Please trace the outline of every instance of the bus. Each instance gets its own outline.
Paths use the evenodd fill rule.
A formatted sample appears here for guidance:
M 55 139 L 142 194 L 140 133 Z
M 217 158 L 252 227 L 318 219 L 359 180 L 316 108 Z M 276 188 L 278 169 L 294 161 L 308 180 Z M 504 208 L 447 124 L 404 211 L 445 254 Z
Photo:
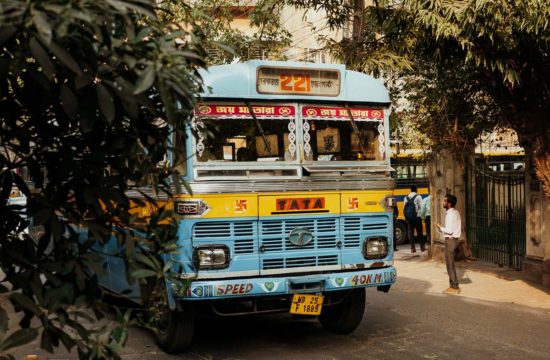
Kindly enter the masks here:
M 174 150 L 167 159 L 180 169 L 187 186 L 170 201 L 178 226 L 178 243 L 181 248 L 175 258 L 183 266 L 178 278 L 186 281 L 187 287 L 166 281 L 165 302 L 158 306 L 163 315 L 155 322 L 157 343 L 167 353 L 183 352 L 192 342 L 196 313 L 205 307 L 222 316 L 279 312 L 316 317 L 327 331 L 343 334 L 353 331 L 362 321 L 366 300 L 365 288 L 373 287 L 387 293 L 396 280 L 396 271 L 393 265 L 393 231 L 394 181 L 391 176 L 389 137 L 390 100 L 388 92 L 379 80 L 361 73 L 347 70 L 343 65 L 313 64 L 295 62 L 251 61 L 243 63 L 213 66 L 202 73 L 206 91 L 202 94 L 184 138 L 173 139 Z M 114 292 L 129 294 L 138 302 L 146 303 L 148 296 L 144 289 L 126 282 L 122 259 L 115 258 L 109 263 L 110 283 L 104 285 Z
M 426 162 L 422 151 L 414 150 L 405 150 L 398 153 L 392 153 L 391 160 L 391 164 L 395 171 L 393 175 L 395 179 L 395 199 L 398 212 L 398 216 L 395 227 L 395 240 L 396 244 L 400 245 L 409 241 L 408 236 L 408 224 L 404 215 L 404 199 L 410 192 L 411 185 L 417 186 L 417 193 L 424 199 L 429 193 L 429 182 Z M 423 223 L 423 233 L 426 234 L 425 226 Z
M 425 150 L 410 149 L 397 152 L 393 151 L 391 158 L 391 164 L 395 171 L 393 174 L 395 181 L 395 199 L 399 215 L 396 222 L 395 235 L 395 240 L 396 244 L 400 245 L 408 242 L 408 224 L 404 216 L 404 199 L 410 192 L 410 186 L 417 185 L 418 193 L 423 199 L 429 195 L 429 181 L 426 158 L 426 154 Z M 525 155 L 522 149 L 491 151 L 476 152 L 475 157 L 475 163 L 483 162 L 487 164 L 487 168 L 495 172 L 520 171 L 525 169 Z M 426 231 L 425 224 L 423 224 L 423 234 L 426 235 Z
M 522 150 L 515 150 L 511 151 L 507 150 L 495 151 L 486 151 L 481 154 L 476 154 L 476 162 L 483 162 L 487 164 L 488 169 L 495 172 L 501 172 L 520 171 L 525 170 L 526 162 L 526 157 L 524 151 Z

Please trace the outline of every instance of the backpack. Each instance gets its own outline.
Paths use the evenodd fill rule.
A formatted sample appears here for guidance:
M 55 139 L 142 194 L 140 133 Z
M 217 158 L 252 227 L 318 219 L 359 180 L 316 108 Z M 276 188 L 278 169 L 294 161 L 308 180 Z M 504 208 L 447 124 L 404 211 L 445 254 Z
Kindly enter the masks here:
M 412 199 L 408 197 L 407 196 L 408 200 L 404 207 L 404 215 L 406 220 L 410 222 L 416 221 L 417 217 L 417 213 L 416 208 L 414 201 L 418 195 L 417 193 Z

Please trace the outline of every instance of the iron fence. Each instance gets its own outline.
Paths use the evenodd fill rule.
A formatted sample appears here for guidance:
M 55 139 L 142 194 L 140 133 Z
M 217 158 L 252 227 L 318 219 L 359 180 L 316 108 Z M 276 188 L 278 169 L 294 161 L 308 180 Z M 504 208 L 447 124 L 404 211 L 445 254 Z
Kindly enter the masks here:
M 467 238 L 475 257 L 481 260 L 517 269 L 522 269 L 526 250 L 525 176 L 524 170 L 506 171 L 493 171 L 486 161 L 477 160 L 466 169 L 466 226 Z

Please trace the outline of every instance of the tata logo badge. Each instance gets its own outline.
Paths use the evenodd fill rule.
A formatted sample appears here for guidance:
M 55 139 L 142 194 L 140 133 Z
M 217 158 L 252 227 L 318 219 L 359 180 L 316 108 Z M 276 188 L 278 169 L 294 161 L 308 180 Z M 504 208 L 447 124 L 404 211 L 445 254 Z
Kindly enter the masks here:
M 305 228 L 295 228 L 290 232 L 289 237 L 289 241 L 293 244 L 297 246 L 304 246 L 311 242 L 313 238 L 313 235 L 311 231 Z

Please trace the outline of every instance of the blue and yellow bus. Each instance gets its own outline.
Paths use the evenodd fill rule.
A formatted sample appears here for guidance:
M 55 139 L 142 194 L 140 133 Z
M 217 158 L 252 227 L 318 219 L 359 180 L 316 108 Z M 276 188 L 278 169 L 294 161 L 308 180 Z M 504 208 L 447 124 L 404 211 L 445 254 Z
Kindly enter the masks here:
M 403 244 L 409 241 L 408 236 L 408 225 L 404 215 L 404 198 L 410 193 L 410 189 L 413 184 L 417 187 L 419 195 L 424 199 L 429 193 L 429 181 L 427 169 L 427 165 L 423 151 L 409 150 L 396 153 L 392 153 L 391 164 L 395 171 L 393 175 L 395 179 L 395 199 L 399 215 L 396 222 L 395 237 L 395 241 L 398 245 Z M 426 230 L 423 226 L 423 233 L 426 234 Z
M 409 241 L 408 236 L 408 225 L 404 215 L 404 199 L 410 192 L 410 187 L 413 185 L 417 186 L 418 192 L 424 199 L 429 193 L 429 180 L 426 157 L 426 150 L 412 149 L 397 152 L 393 151 L 391 158 L 391 164 L 394 169 L 393 175 L 395 180 L 395 199 L 397 206 L 399 215 L 396 223 L 395 240 L 396 244 L 403 244 Z M 475 162 L 485 162 L 489 170 L 496 172 L 504 172 L 521 170 L 525 168 L 525 156 L 524 151 L 520 148 L 509 149 L 501 149 L 498 151 L 484 151 L 475 154 Z M 423 232 L 426 236 L 426 229 L 423 225 Z
M 183 265 L 183 271 L 175 275 L 189 283 L 185 288 L 168 282 L 166 289 L 166 306 L 155 336 L 161 348 L 174 354 L 189 347 L 193 334 L 195 314 L 199 304 L 207 304 L 216 314 L 229 316 L 254 313 L 277 312 L 316 316 L 324 328 L 335 333 L 349 333 L 359 325 L 363 317 L 366 296 L 365 288 L 374 287 L 386 293 L 397 278 L 393 262 L 393 229 L 394 181 L 391 177 L 389 137 L 390 97 L 380 81 L 364 74 L 348 70 L 342 65 L 310 64 L 293 62 L 252 61 L 244 63 L 214 66 L 202 73 L 206 88 L 184 138 L 174 140 L 175 151 L 167 157 L 182 173 L 190 191 L 175 195 L 173 202 L 174 215 L 178 222 L 178 243 L 181 248 L 175 260 Z M 145 302 L 144 288 L 131 287 L 125 280 L 123 264 L 110 264 L 111 278 L 108 288 L 117 292 L 126 292 L 130 288 L 137 301 Z

